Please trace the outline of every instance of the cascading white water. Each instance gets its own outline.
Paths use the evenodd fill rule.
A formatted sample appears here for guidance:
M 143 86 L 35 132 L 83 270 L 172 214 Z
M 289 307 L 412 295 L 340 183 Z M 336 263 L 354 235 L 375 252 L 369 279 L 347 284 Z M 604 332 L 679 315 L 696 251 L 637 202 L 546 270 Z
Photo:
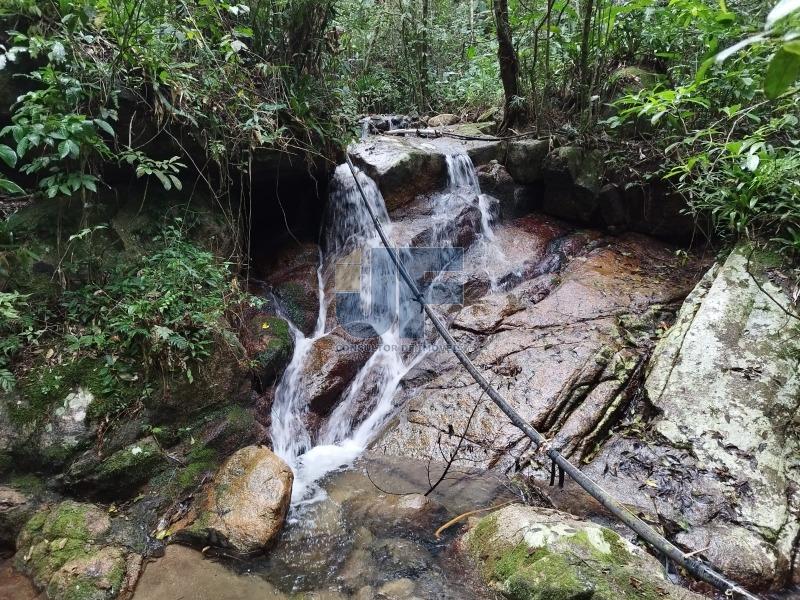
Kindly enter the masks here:
M 292 325 L 295 342 L 294 355 L 278 385 L 273 406 L 271 431 L 274 451 L 291 466 L 295 474 L 293 504 L 305 504 L 319 499 L 323 494 L 317 482 L 328 473 L 351 464 L 367 447 L 392 414 L 394 394 L 405 374 L 425 356 L 426 348 L 422 345 L 411 348 L 400 337 L 401 324 L 396 321 L 381 335 L 378 348 L 360 370 L 314 440 L 307 427 L 308 399 L 303 380 L 303 369 L 315 341 L 326 334 L 328 300 L 325 290 L 338 260 L 360 250 L 362 257 L 368 256 L 369 250 L 382 245 L 347 165 L 340 165 L 334 174 L 324 241 L 325 253 L 321 258 L 318 274 L 320 310 L 315 330 L 309 338 Z M 481 212 L 482 229 L 481 236 L 485 241 L 493 238 L 488 200 L 482 199 L 475 170 L 468 155 L 447 156 L 448 189 L 434 201 L 434 243 L 447 244 L 437 223 L 444 223 L 467 204 L 477 202 Z M 392 287 L 392 297 L 381 297 L 381 290 L 370 290 L 368 272 L 362 271 L 361 299 L 364 306 L 378 306 L 392 314 L 399 314 L 399 286 Z M 373 180 L 359 172 L 357 176 L 372 208 L 390 236 L 392 226 L 381 194 Z M 368 409 L 364 417 L 364 396 Z M 386 276 L 396 276 L 393 271 Z

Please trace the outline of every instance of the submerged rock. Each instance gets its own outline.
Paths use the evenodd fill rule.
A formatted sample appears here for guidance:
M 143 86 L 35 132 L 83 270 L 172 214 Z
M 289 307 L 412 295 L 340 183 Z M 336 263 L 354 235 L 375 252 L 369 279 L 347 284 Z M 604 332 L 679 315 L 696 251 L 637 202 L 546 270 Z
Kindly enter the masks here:
M 466 550 L 480 561 L 485 577 L 510 600 L 577 600 L 588 598 L 595 600 L 619 600 L 698 599 L 702 597 L 670 583 L 665 578 L 659 561 L 625 540 L 614 531 L 555 510 L 512 505 L 482 519 L 465 535 L 463 543 Z
M 192 523 L 176 534 L 175 541 L 203 546 L 208 545 L 229 550 L 241 555 L 251 555 L 265 550 L 274 542 L 281 530 L 290 504 L 293 480 L 293 473 L 285 462 L 266 447 L 260 446 L 247 446 L 229 457 L 216 474 Z
M 690 551 L 697 551 L 734 580 L 753 588 L 781 587 L 799 578 L 795 558 L 800 525 L 800 475 L 796 467 L 800 441 L 796 425 L 800 382 L 798 367 L 800 343 L 797 326 L 784 310 L 791 306 L 791 298 L 771 282 L 758 255 L 748 264 L 748 250 L 738 249 L 706 275 L 684 304 L 674 326 L 655 348 L 645 384 L 649 400 L 658 412 L 643 441 L 621 435 L 605 446 L 588 470 L 602 485 L 644 513 L 656 512 L 662 522 L 670 522 L 680 531 L 675 540 Z M 634 462 L 627 458 L 634 452 L 638 459 Z
M 166 548 L 165 556 L 147 565 L 136 588 L 134 600 L 169 600 L 181 598 L 196 600 L 218 600 L 222 598 L 229 600 L 288 600 L 286 596 L 264 579 L 255 575 L 246 575 L 237 573 L 216 562 L 205 559 L 202 554 L 189 548 L 174 545 Z
M 15 557 L 15 567 L 31 578 L 35 586 L 45 591 L 49 600 L 111 600 L 127 589 L 138 577 L 141 557 L 130 553 L 111 539 L 112 524 L 107 512 L 94 505 L 65 501 L 51 508 L 39 512 L 28 521 L 18 539 L 18 551 Z

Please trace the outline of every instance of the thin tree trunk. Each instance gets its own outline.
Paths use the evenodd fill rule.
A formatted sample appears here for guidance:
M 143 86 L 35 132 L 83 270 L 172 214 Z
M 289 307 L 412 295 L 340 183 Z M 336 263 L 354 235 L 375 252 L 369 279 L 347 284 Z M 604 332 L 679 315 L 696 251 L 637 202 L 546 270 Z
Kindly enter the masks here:
M 589 67 L 590 38 L 592 30 L 592 19 L 594 7 L 594 0 L 584 0 L 583 5 L 583 22 L 580 51 L 579 68 L 580 79 L 579 84 L 579 109 L 583 111 L 588 110 L 591 78 Z
M 422 0 L 422 21 L 421 44 L 420 71 L 420 78 L 421 100 L 423 105 L 419 107 L 420 112 L 424 112 L 427 108 L 428 100 L 428 65 L 429 43 L 428 39 L 430 8 L 430 0 Z
M 475 40 L 475 0 L 469 0 L 469 9 L 470 13 L 469 17 L 470 35 L 470 44 L 474 46 Z
M 518 103 L 519 89 L 518 75 L 519 71 L 519 61 L 513 45 L 512 33 L 509 21 L 508 0 L 494 0 L 493 7 L 496 25 L 496 31 L 498 43 L 498 58 L 501 78 L 504 90 L 505 102 L 505 109 L 504 118 L 500 128 L 501 133 L 522 123 L 522 110 Z

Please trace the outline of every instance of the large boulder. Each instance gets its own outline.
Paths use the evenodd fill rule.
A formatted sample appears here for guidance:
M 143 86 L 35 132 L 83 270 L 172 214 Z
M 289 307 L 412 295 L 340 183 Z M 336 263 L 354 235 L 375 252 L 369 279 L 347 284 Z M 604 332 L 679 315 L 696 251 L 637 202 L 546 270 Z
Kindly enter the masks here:
M 176 534 L 175 541 L 202 546 L 210 545 L 242 555 L 252 555 L 265 550 L 273 543 L 282 529 L 291 500 L 293 473 L 285 462 L 266 447 L 260 446 L 249 446 L 239 450 L 226 460 L 215 476 L 191 524 Z
M 542 167 L 543 177 L 545 181 L 545 189 L 542 210 L 548 214 L 570 220 L 586 223 L 592 222 L 597 209 L 603 171 L 603 163 L 598 152 L 575 146 L 562 146 L 547 154 Z
M 545 139 L 523 139 L 509 142 L 506 156 L 505 165 L 509 173 L 517 183 L 525 185 L 533 184 L 542 181 L 544 161 L 549 151 L 551 142 Z
M 138 555 L 129 553 L 125 547 L 114 542 L 112 531 L 112 523 L 108 513 L 95 505 L 66 501 L 47 509 L 40 511 L 27 522 L 18 539 L 18 551 L 15 557 L 15 567 L 31 578 L 36 587 L 45 591 L 49 600 L 111 600 L 127 590 L 138 576 L 141 561 Z
M 501 219 L 510 219 L 523 216 L 532 212 L 536 206 L 538 197 L 537 186 L 522 185 L 516 182 L 505 167 L 496 161 L 492 161 L 488 164 L 482 166 L 477 169 L 477 174 L 480 185 L 481 192 L 498 200 Z
M 390 212 L 411 202 L 417 195 L 428 193 L 444 187 L 446 180 L 446 157 L 435 145 L 416 138 L 387 137 L 368 138 L 350 149 L 350 156 L 354 163 L 376 182 L 385 201 L 386 207 Z
M 430 118 L 427 122 L 429 127 L 440 127 L 454 125 L 459 123 L 460 119 L 457 115 L 444 113 L 446 114 L 440 114 Z
M 663 569 L 658 560 L 627 541 L 614 531 L 555 510 L 517 505 L 510 505 L 479 521 L 464 537 L 464 548 L 479 560 L 485 577 L 510 600 L 582 600 L 613 600 L 654 598 L 689 600 L 703 597 L 672 584 L 665 578 Z
M 379 339 L 372 328 L 366 329 L 366 337 L 358 338 L 347 333 L 341 326 L 337 326 L 333 331 L 315 340 L 308 353 L 306 362 L 301 368 L 300 378 L 303 383 L 303 388 L 308 397 L 308 404 L 312 412 L 323 417 L 330 413 L 340 396 L 351 382 L 360 369 L 377 349 Z
M 779 587 L 797 578 L 796 541 L 800 532 L 800 474 L 796 468 L 800 439 L 796 425 L 800 382 L 797 367 L 800 345 L 797 326 L 786 312 L 794 310 L 789 294 L 770 279 L 766 261 L 742 248 L 732 252 L 725 262 L 711 269 L 685 302 L 676 323 L 656 346 L 644 386 L 657 415 L 642 439 L 621 434 L 606 445 L 587 470 L 610 491 L 650 517 L 670 524 L 679 532 L 675 540 L 689 551 L 698 552 L 732 578 L 753 589 Z M 638 457 L 634 463 L 628 459 L 632 452 Z

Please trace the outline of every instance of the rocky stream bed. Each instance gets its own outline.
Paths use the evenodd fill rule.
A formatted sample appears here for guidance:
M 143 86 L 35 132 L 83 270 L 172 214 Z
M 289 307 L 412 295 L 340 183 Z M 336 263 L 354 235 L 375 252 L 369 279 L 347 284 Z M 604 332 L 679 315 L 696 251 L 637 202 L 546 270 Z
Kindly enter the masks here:
M 11 551 L 0 567 L 0 598 L 79 600 L 203 598 L 534 599 L 698 598 L 714 592 L 665 567 L 574 483 L 549 487 L 550 464 L 489 400 L 432 333 L 410 344 L 393 327 L 379 333 L 368 321 L 360 337 L 336 321 L 336 292 L 358 290 L 368 264 L 366 250 L 377 246 L 349 171 L 340 166 L 334 174 L 321 244 L 293 242 L 260 265 L 267 308 L 251 316 L 241 341 L 254 360 L 255 375 L 220 355 L 202 376 L 211 391 L 202 402 L 175 401 L 169 411 L 195 406 L 179 423 L 192 422 L 191 444 L 177 437 L 170 443 L 122 426 L 101 456 L 83 442 L 97 434 L 83 424 L 91 399 L 79 384 L 40 431 L 16 433 L 0 404 L 1 450 L 17 457 L 24 444 L 42 448 L 75 447 L 51 481 L 17 476 L 0 485 L 0 540 Z M 740 246 L 725 256 L 688 248 L 676 235 L 688 225 L 675 199 L 659 187 L 617 186 L 600 177 L 603 156 L 549 140 L 475 141 L 370 135 L 349 150 L 364 187 L 397 247 L 463 247 L 463 268 L 446 270 L 435 281 L 463 285 L 463 303 L 436 306 L 450 331 L 491 384 L 564 455 L 665 536 L 755 592 L 791 595 L 800 581 L 800 374 L 800 335 L 786 308 L 792 304 L 769 257 Z M 191 467 L 199 484 L 171 495 L 165 491 Z M 467 516 L 437 535 L 437 529 L 459 514 L 499 507 Z M 473 137 L 480 131 L 462 127 L 448 130 Z

